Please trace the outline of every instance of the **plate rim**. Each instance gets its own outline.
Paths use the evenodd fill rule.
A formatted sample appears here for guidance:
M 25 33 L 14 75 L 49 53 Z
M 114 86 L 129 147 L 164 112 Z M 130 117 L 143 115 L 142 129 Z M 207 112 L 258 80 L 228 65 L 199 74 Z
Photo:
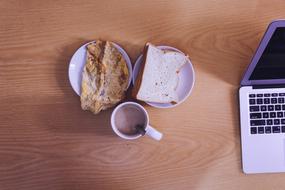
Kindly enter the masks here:
M 128 85 L 126 89 L 126 91 L 128 90 L 131 85 L 133 76 L 133 71 L 132 64 L 131 60 L 129 56 L 125 50 L 125 49 L 121 47 L 121 46 L 116 43 L 111 41 L 111 43 L 115 46 L 125 59 L 126 61 L 129 72 L 129 78 Z M 77 90 L 73 84 L 71 79 L 72 71 L 72 60 L 73 60 L 75 56 L 81 48 L 86 47 L 88 44 L 96 42 L 98 40 L 93 40 L 88 42 L 87 42 L 82 45 L 78 48 L 76 50 L 72 56 L 69 62 L 68 71 L 69 82 L 74 92 L 75 92 L 79 97 L 81 93 L 80 92 L 81 90 L 79 89 L 77 93 Z M 82 76 L 81 79 L 82 81 Z

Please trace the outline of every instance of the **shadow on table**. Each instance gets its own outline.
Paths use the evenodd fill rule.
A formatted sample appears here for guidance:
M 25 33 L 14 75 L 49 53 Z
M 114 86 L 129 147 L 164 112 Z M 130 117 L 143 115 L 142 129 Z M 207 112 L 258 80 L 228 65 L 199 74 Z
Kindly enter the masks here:
M 238 22 L 229 22 L 216 27 L 214 31 L 202 33 L 198 36 L 190 40 L 192 45 L 188 45 L 193 49 L 190 53 L 194 56 L 191 56 L 197 75 L 199 75 L 198 71 L 207 73 L 208 76 L 212 76 L 228 84 L 228 95 L 226 96 L 230 97 L 230 102 L 223 104 L 230 106 L 230 113 L 231 125 L 233 128 L 230 135 L 232 135 L 234 140 L 233 145 L 233 150 L 238 162 L 237 167 L 237 171 L 241 171 L 240 131 L 239 114 L 239 106 L 238 91 L 243 74 L 250 62 L 256 48 L 257 48 L 261 35 L 264 30 L 263 25 L 259 25 L 255 23 L 243 23 L 236 21 Z M 248 32 L 242 32 L 244 28 Z M 217 91 L 219 87 L 217 86 Z
M 231 100 L 230 101 L 232 102 L 231 105 L 232 125 L 230 125 L 234 127 L 232 131 L 234 132 L 232 134 L 235 140 L 234 143 L 234 147 L 235 153 L 238 163 L 237 168 L 238 166 L 237 171 L 241 171 L 242 166 L 241 159 L 241 149 L 240 134 L 239 109 L 239 107 L 238 88 L 232 88 L 230 92 L 231 96 L 230 95 Z
M 58 57 L 56 61 L 54 71 L 57 83 L 63 97 L 55 98 L 54 103 L 55 104 L 45 105 L 44 109 L 46 109 L 48 114 L 44 115 L 41 115 L 43 121 L 48 121 L 52 124 L 56 124 L 56 126 L 50 124 L 49 128 L 57 132 L 68 133 L 76 133 L 80 134 L 87 133 L 95 133 L 99 135 L 108 136 L 114 136 L 110 126 L 110 118 L 112 109 L 107 110 L 95 115 L 90 112 L 81 110 L 80 98 L 73 90 L 69 82 L 68 75 L 68 70 L 69 62 L 74 52 L 82 45 L 89 41 L 81 38 L 74 41 L 74 42 L 63 47 L 58 48 Z
M 211 28 L 211 30 L 205 29 L 206 32 L 200 33 L 188 40 L 187 45 L 188 43 L 191 50 L 190 54 L 196 68 L 208 73 L 232 85 L 238 86 L 246 69 L 249 64 L 262 36 L 262 34 L 266 28 L 262 25 L 257 23 L 247 22 L 242 22 L 238 21 L 227 22 L 223 21 L 220 25 Z
M 110 123 L 110 119 L 113 108 L 103 111 L 96 115 L 92 114 L 91 112 L 82 110 L 80 104 L 80 98 L 73 90 L 69 82 L 68 73 L 69 62 L 72 56 L 79 47 L 84 44 L 90 41 L 85 39 L 77 39 L 72 43 L 62 47 L 57 48 L 57 55 L 59 55 L 55 61 L 55 66 L 54 71 L 57 83 L 57 85 L 64 97 L 59 100 L 62 102 L 57 102 L 57 99 L 54 100 L 55 104 L 47 105 L 43 108 L 50 114 L 45 115 L 41 115 L 43 121 L 49 121 L 55 124 L 62 123 L 62 125 L 54 126 L 50 126 L 50 128 L 58 132 L 69 133 L 96 133 L 100 135 L 106 136 L 115 136 L 111 128 Z M 131 95 L 132 84 L 131 84 L 126 97 L 125 101 L 134 101 Z M 125 42 L 121 43 L 127 44 L 133 49 L 141 49 L 136 45 Z M 49 102 L 51 101 L 49 98 Z

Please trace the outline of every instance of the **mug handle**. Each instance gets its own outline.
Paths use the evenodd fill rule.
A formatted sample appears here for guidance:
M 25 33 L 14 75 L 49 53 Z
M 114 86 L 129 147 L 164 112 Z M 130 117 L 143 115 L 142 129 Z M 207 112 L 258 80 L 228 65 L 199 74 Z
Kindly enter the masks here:
M 149 125 L 145 128 L 146 133 L 145 134 L 154 139 L 158 141 L 161 140 L 161 139 L 163 135 L 163 134 L 158 131 L 154 128 Z

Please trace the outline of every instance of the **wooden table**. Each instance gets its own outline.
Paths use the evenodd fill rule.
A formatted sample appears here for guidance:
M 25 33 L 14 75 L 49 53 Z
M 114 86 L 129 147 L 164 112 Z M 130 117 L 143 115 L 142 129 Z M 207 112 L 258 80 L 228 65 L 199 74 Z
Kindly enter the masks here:
M 223 1 L 165 0 L 154 1 L 150 0 L 115 1 L 75 0 L 42 1 L 34 0 L 1 0 L 0 5 L 0 134 L 0 190 L 35 190 L 122 189 L 126 190 L 161 189 L 209 189 L 213 190 L 230 189 L 285 189 L 285 174 L 246 175 L 242 173 L 241 166 L 240 141 L 237 91 L 242 76 L 269 22 L 275 18 L 285 18 L 285 5 L 283 1 L 254 0 L 250 1 L 244 0 Z M 190 55 L 196 74 L 196 81 L 193 93 L 182 105 L 172 109 L 156 109 L 145 105 L 149 113 L 152 124 L 165 134 L 161 143 L 144 137 L 136 141 L 125 141 L 114 135 L 110 127 L 110 116 L 112 109 L 96 115 L 81 110 L 79 98 L 73 91 L 68 80 L 68 66 L 70 58 L 78 47 L 84 43 L 98 38 L 112 40 L 125 48 L 134 62 L 141 52 L 145 43 L 164 44 L 176 47 Z

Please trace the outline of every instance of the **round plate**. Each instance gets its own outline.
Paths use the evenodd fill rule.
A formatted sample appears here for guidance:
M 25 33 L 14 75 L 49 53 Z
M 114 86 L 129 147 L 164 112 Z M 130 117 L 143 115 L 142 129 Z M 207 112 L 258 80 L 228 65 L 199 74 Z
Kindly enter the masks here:
M 193 88 L 195 80 L 195 75 L 193 67 L 191 61 L 188 59 L 186 64 L 182 67 L 178 75 L 179 79 L 179 82 L 177 87 L 176 90 L 178 94 L 179 102 L 176 104 L 167 103 L 163 103 L 145 102 L 149 105 L 158 108 L 169 108 L 174 107 L 180 104 L 185 101 L 190 94 Z M 135 85 L 135 81 L 142 63 L 142 54 L 137 58 L 133 71 L 133 76 L 132 81 L 133 85 Z M 169 46 L 157 46 L 159 49 L 164 50 L 171 50 L 179 52 L 184 54 L 184 53 L 177 49 Z
M 70 62 L 69 65 L 69 80 L 72 87 L 75 92 L 80 96 L 81 92 L 81 88 L 82 74 L 84 66 L 86 62 L 86 46 L 91 43 L 95 42 L 97 41 L 91 41 L 81 46 L 75 53 L 72 57 Z M 130 59 L 124 49 L 117 44 L 113 43 L 113 44 L 119 51 L 123 56 L 126 61 L 128 67 L 129 73 L 129 79 L 127 88 L 129 88 L 132 78 L 132 67 Z

